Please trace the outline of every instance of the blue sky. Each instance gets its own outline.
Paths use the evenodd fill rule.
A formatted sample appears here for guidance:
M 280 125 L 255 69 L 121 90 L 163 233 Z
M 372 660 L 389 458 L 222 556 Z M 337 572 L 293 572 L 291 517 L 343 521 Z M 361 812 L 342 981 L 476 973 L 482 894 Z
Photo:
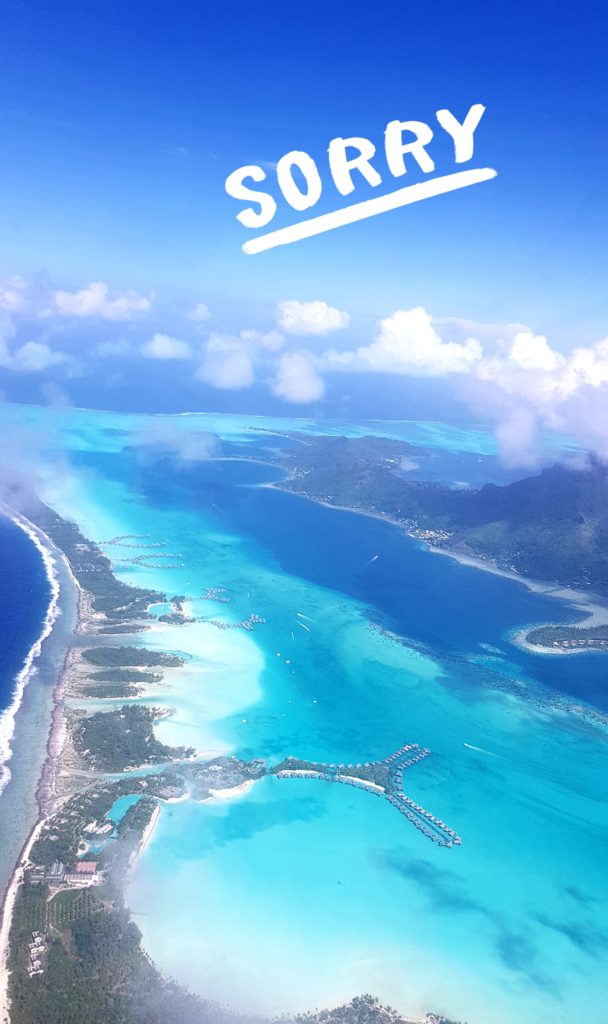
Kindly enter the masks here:
M 458 318 L 486 324 L 526 324 L 560 351 L 594 343 L 608 334 L 608 296 L 605 288 L 608 166 L 605 47 L 608 7 L 603 0 L 453 3 L 325 0 L 305 3 L 252 0 L 213 2 L 57 2 L 4 0 L 0 41 L 0 276 L 20 275 L 41 289 L 78 291 L 92 281 L 104 281 L 113 295 L 132 289 L 154 297 L 155 323 L 147 318 L 146 328 L 181 334 L 176 310 L 203 301 L 213 313 L 209 331 L 276 328 L 275 305 L 282 300 L 322 301 L 351 315 L 349 334 L 341 334 L 342 346 L 369 344 L 379 319 L 421 305 L 435 318 Z M 488 108 L 478 129 L 472 165 L 496 167 L 496 180 L 257 256 L 244 256 L 240 245 L 251 235 L 234 219 L 241 205 L 224 193 L 225 176 L 244 163 L 263 163 L 272 178 L 275 160 L 291 149 L 306 150 L 317 160 L 325 190 L 318 211 L 338 206 L 326 166 L 326 146 L 333 136 L 366 135 L 379 147 L 378 169 L 386 176 L 381 154 L 384 128 L 390 119 L 433 120 L 435 110 L 446 106 L 461 118 L 476 101 Z M 432 146 L 438 174 L 456 171 L 450 146 L 437 137 Z M 86 344 L 109 338 L 102 322 L 87 321 Z M 13 328 L 21 341 L 34 337 L 32 319 Z M 366 199 L 372 191 L 357 185 L 355 199 Z M 280 211 L 273 227 L 293 220 Z
M 308 299 L 322 297 L 376 317 L 400 305 L 422 303 L 439 314 L 494 320 L 523 320 L 570 341 L 572 329 L 589 339 L 606 328 L 605 266 L 607 149 L 605 38 L 608 7 L 602 2 L 555 3 L 309 2 L 136 3 L 9 2 L 3 5 L 0 120 L 3 141 L 0 180 L 2 266 L 5 271 L 46 269 L 67 285 L 101 277 L 118 287 L 170 289 L 219 301 L 271 302 L 293 293 Z M 359 133 L 380 143 L 387 120 L 430 117 L 441 106 L 463 113 L 475 101 L 488 107 L 478 132 L 475 159 L 499 169 L 497 181 L 262 256 L 245 259 L 239 248 L 247 233 L 234 219 L 240 205 L 223 193 L 225 175 L 244 163 L 275 160 L 290 149 L 303 149 L 320 158 L 331 137 Z

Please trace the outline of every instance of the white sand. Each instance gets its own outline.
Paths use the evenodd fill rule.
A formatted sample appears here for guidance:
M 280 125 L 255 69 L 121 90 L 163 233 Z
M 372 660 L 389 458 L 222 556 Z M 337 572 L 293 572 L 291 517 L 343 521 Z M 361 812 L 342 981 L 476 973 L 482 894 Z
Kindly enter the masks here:
M 336 778 L 356 782 L 360 786 L 383 793 L 385 793 L 385 788 L 370 781 L 351 776 L 344 775 L 340 775 Z
M 138 851 L 138 855 L 142 852 L 148 843 L 154 831 L 160 814 L 160 806 L 157 804 L 153 812 L 149 822 L 144 831 Z
M 216 789 L 209 789 L 213 799 L 223 801 L 237 798 L 246 794 L 253 786 L 256 780 L 248 780 L 241 784 L 231 788 L 215 790 Z
M 0 926 L 0 1011 L 4 1014 L 3 1021 L 8 1022 L 8 981 L 10 973 L 8 967 L 9 945 L 9 938 L 13 912 L 18 889 L 23 880 L 24 869 L 27 864 L 32 847 L 47 819 L 42 819 L 37 822 L 28 839 L 22 851 L 17 865 L 7 888 L 2 909 L 2 918 Z

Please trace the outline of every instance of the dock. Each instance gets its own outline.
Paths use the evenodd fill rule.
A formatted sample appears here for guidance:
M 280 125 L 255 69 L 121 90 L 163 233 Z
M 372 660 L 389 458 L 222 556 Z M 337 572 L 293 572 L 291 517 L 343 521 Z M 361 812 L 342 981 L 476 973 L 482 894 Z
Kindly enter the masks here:
M 406 744 L 381 760 L 355 764 L 324 764 L 288 758 L 275 770 L 276 778 L 303 778 L 346 785 L 363 790 L 377 797 L 385 799 L 411 824 L 427 838 L 438 846 L 448 848 L 461 845 L 462 839 L 454 829 L 410 798 L 403 789 L 403 776 L 405 771 L 430 756 L 431 751 L 416 744 Z

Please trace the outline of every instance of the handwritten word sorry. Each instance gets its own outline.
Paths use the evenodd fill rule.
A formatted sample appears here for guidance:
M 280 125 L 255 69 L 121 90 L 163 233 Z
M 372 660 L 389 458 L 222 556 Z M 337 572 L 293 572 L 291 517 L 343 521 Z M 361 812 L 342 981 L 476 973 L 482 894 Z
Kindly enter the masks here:
M 493 168 L 475 168 L 434 177 L 358 203 L 256 237 L 243 245 L 243 252 L 253 254 L 308 237 L 434 196 L 486 181 L 497 175 Z M 389 173 L 397 179 L 405 175 L 410 167 L 416 165 L 424 174 L 431 175 L 435 170 L 435 162 L 427 150 L 434 137 L 433 129 L 426 122 L 393 120 L 388 123 L 384 135 L 384 154 Z M 376 148 L 371 140 L 361 137 L 338 138 L 331 139 L 328 149 L 329 170 L 334 187 L 341 196 L 347 196 L 355 191 L 357 180 L 363 180 L 376 189 L 384 179 L 371 161 L 377 159 Z M 323 192 L 323 181 L 315 160 L 306 152 L 293 150 L 281 157 L 276 166 L 276 179 L 283 198 L 293 210 L 301 212 L 311 209 L 319 200 Z M 226 192 L 235 199 L 256 203 L 237 214 L 237 218 L 245 227 L 253 229 L 263 228 L 271 222 L 277 210 L 277 202 L 271 194 L 245 185 L 246 179 L 258 183 L 267 180 L 267 173 L 258 164 L 239 167 L 225 181 Z M 473 104 L 461 123 L 447 108 L 437 111 L 435 116 L 440 128 L 453 140 L 455 164 L 470 162 L 474 152 L 474 135 L 486 108 L 481 104 Z

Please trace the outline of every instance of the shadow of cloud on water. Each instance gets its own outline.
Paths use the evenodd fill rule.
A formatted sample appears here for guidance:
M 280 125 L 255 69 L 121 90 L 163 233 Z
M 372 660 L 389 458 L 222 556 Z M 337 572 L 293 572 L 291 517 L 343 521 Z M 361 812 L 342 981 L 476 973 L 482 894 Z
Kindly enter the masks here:
M 256 835 L 282 825 L 289 825 L 299 822 L 311 822 L 324 816 L 327 812 L 326 805 L 320 800 L 313 797 L 306 797 L 301 799 L 276 798 L 270 802 L 258 803 L 251 801 L 237 801 L 225 804 L 227 812 L 220 819 L 216 816 L 211 819 L 206 835 L 208 841 L 198 848 L 199 855 L 203 856 L 208 852 L 233 842 L 251 839 Z
M 535 919 L 543 926 L 557 932 L 565 937 L 575 946 L 587 955 L 595 959 L 600 959 L 600 955 L 608 949 L 608 933 L 600 931 L 588 922 L 582 922 L 571 920 L 563 920 L 559 921 L 551 918 L 545 914 L 536 914 Z
M 430 861 L 420 858 L 412 858 L 405 847 L 397 846 L 390 848 L 375 848 L 371 854 L 373 864 L 380 870 L 388 870 L 398 875 L 406 881 L 418 887 L 434 911 L 458 915 L 469 915 L 483 919 L 493 937 L 494 951 L 503 965 L 510 971 L 526 978 L 531 984 L 559 998 L 559 988 L 556 982 L 538 966 L 542 963 L 541 950 L 530 941 L 529 935 L 524 936 L 512 928 L 501 915 L 468 892 L 466 881 L 455 872 L 438 868 Z

